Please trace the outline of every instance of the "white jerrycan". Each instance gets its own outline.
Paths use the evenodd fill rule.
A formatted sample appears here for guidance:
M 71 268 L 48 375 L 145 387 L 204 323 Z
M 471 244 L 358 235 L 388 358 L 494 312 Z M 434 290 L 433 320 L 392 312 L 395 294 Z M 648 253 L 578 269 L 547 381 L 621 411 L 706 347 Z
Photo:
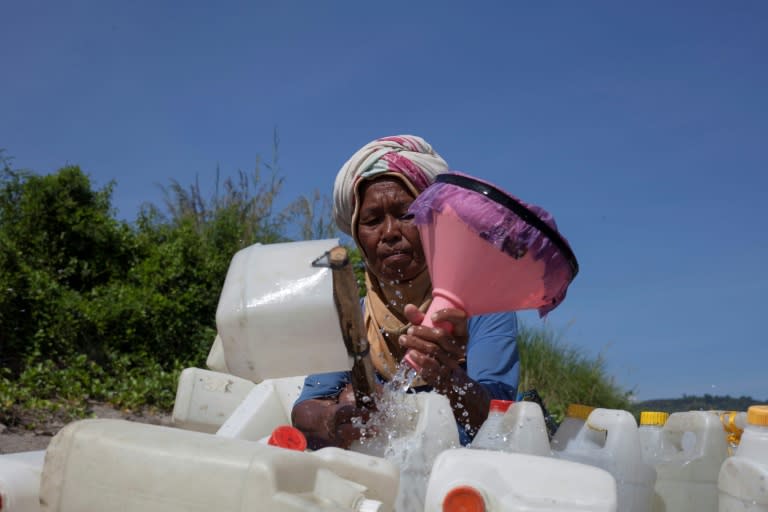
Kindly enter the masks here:
M 566 415 L 564 419 L 553 436 L 551 442 L 551 447 L 553 451 L 561 451 L 565 449 L 570 441 L 576 437 L 585 423 L 588 416 L 596 407 L 580 404 L 572 403 L 567 407 Z
M 427 483 L 434 463 L 439 454 L 448 449 L 458 447 L 460 443 L 456 421 L 448 398 L 435 392 L 410 394 L 395 392 L 387 395 L 377 403 L 381 416 L 374 415 L 369 423 L 379 433 L 371 438 L 365 438 L 352 444 L 350 450 L 384 458 L 396 465 L 400 471 L 400 485 L 395 508 L 399 512 L 423 511 Z
M 617 483 L 618 509 L 622 512 L 650 512 L 653 499 L 653 490 L 655 479 L 655 471 L 653 467 L 642 460 L 637 424 L 633 416 L 628 411 L 598 408 L 591 412 L 585 424 L 574 439 L 569 443 L 565 449 L 556 453 L 558 457 L 603 468 L 613 475 Z
M 267 379 L 254 386 L 236 408 L 222 424 L 216 432 L 216 436 L 256 441 L 265 438 L 279 425 L 291 424 L 291 410 L 302 389 L 305 380 L 305 376 L 297 376 L 275 379 Z
M 616 485 L 613 477 L 607 472 L 599 468 L 554 458 L 515 453 L 459 448 L 443 452 L 434 464 L 426 495 L 425 512 L 487 511 L 492 512 L 533 512 L 537 511 L 558 512 L 605 512 L 621 510 L 617 508 Z
M 483 425 L 471 445 L 472 448 L 491 449 L 542 456 L 552 456 L 548 435 L 542 409 L 536 402 L 522 401 L 511 404 L 501 417 L 490 416 Z
M 43 511 L 64 512 L 172 512 L 195 511 L 240 512 L 263 510 L 286 512 L 391 511 L 398 487 L 397 468 L 385 460 L 335 448 L 326 448 L 312 453 L 284 449 L 254 442 L 223 438 L 203 433 L 118 420 L 82 420 L 68 425 L 55 436 L 47 450 L 40 488 L 40 501 Z
M 40 512 L 39 493 L 41 473 L 45 455 L 45 450 L 22 452 L 0 455 L 0 512 Z
M 724 429 L 727 435 L 729 450 L 729 455 L 733 455 L 739 444 L 740 438 L 747 423 L 747 413 L 744 411 L 718 411 L 718 414 Z
M 638 428 L 638 433 L 641 449 L 641 456 L 644 462 L 654 466 L 658 462 L 661 455 L 663 434 L 663 428 L 669 416 L 669 413 L 658 411 L 641 411 L 640 418 L 640 424 Z
M 649 465 L 655 467 L 661 456 L 663 435 L 663 427 L 669 417 L 669 413 L 660 411 L 642 411 L 640 415 L 640 423 L 638 429 L 641 451 L 641 457 L 644 462 Z M 652 501 L 652 511 L 662 511 L 665 509 L 663 501 L 656 491 L 655 485 Z
M 718 492 L 717 483 L 719 470 L 728 453 L 727 441 L 718 415 L 703 411 L 676 412 L 669 416 L 662 430 L 661 450 L 655 465 L 657 476 L 655 491 L 660 501 L 653 509 L 658 512 L 716 512 L 718 505 Z
M 313 262 L 329 250 L 339 245 L 338 239 L 329 239 L 264 245 L 256 244 L 238 251 L 232 258 L 221 293 L 216 314 L 216 323 L 227 370 L 234 375 L 256 382 L 268 379 L 327 372 L 349 370 L 352 366 L 342 337 L 337 310 L 334 302 L 332 272 L 330 268 L 313 266 Z
M 502 429 L 501 421 L 507 411 L 512 405 L 514 401 L 492 399 L 490 402 L 488 415 L 472 441 L 470 447 L 477 449 L 501 450 L 505 439 Z
M 216 432 L 242 402 L 255 384 L 248 380 L 229 374 L 197 368 L 185 368 L 180 375 L 172 415 L 172 424 L 179 428 L 210 433 Z
M 747 423 L 742 434 L 741 439 L 734 455 L 725 460 L 720 470 L 718 482 L 719 492 L 719 512 L 768 512 L 768 405 L 750 406 L 747 412 Z

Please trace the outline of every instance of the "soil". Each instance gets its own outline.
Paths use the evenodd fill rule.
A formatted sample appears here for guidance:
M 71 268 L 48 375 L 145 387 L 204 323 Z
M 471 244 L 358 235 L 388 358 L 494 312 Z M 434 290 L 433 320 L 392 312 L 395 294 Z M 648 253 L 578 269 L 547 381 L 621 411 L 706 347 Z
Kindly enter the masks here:
M 37 425 L 34 430 L 22 427 L 10 427 L 0 424 L 0 454 L 40 450 L 45 450 L 51 439 L 66 423 L 60 419 L 52 416 L 49 420 Z M 90 405 L 89 410 L 91 417 L 100 418 L 112 418 L 161 425 L 171 425 L 171 415 L 167 413 L 154 411 L 127 411 L 117 409 L 107 404 L 95 403 Z

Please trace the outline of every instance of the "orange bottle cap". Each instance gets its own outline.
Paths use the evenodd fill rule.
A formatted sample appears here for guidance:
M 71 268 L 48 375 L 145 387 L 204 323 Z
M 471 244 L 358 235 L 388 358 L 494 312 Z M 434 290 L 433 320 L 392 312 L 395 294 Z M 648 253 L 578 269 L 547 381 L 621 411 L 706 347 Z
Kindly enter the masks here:
M 269 445 L 280 447 L 293 450 L 302 451 L 306 450 L 307 446 L 307 442 L 305 437 L 301 431 L 294 427 L 287 425 L 282 425 L 274 429 L 268 441 Z
M 446 495 L 442 504 L 442 512 L 486 512 L 485 501 L 481 492 L 471 486 L 459 486 L 450 490 Z
M 514 401 L 507 400 L 503 400 L 491 399 L 489 410 L 496 412 L 506 412 L 513 403 L 514 405 Z

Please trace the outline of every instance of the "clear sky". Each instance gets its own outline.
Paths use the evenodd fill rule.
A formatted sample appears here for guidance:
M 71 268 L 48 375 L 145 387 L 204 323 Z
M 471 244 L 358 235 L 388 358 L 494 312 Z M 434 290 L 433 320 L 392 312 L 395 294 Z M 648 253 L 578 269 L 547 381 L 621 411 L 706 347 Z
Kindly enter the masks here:
M 580 261 L 581 270 L 563 304 L 545 322 L 588 355 L 603 354 L 610 374 L 640 399 L 709 393 L 768 399 L 768 338 L 764 318 L 768 285 L 768 177 L 768 3 L 761 1 L 719 2 L 518 2 L 200 1 L 138 2 L 5 0 L 0 5 L 0 144 L 18 167 L 48 174 L 68 163 L 81 165 L 98 188 L 115 179 L 113 202 L 120 218 L 133 221 L 142 202 L 162 203 L 160 187 L 175 179 L 187 186 L 197 177 L 211 189 L 217 163 L 226 175 L 252 168 L 257 154 L 270 158 L 273 128 L 279 129 L 285 200 L 318 190 L 329 195 L 337 168 L 361 145 L 384 134 L 413 133 L 425 137 L 455 169 L 474 174 L 552 212 Z M 535 314 L 523 313 L 526 323 L 539 324 Z

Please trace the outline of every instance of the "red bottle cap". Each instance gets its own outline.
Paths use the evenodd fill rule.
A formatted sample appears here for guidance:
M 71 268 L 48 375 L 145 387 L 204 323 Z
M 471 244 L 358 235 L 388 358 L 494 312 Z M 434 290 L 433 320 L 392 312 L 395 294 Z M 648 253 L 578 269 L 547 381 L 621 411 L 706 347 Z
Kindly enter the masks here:
M 501 412 L 503 413 L 507 411 L 512 404 L 514 404 L 514 401 L 508 400 L 500 400 L 492 399 L 490 405 L 489 411 L 494 412 Z
M 287 425 L 282 425 L 274 429 L 268 441 L 268 445 L 276 446 L 292 450 L 303 451 L 307 449 L 307 442 L 305 437 L 302 432 L 294 427 Z

